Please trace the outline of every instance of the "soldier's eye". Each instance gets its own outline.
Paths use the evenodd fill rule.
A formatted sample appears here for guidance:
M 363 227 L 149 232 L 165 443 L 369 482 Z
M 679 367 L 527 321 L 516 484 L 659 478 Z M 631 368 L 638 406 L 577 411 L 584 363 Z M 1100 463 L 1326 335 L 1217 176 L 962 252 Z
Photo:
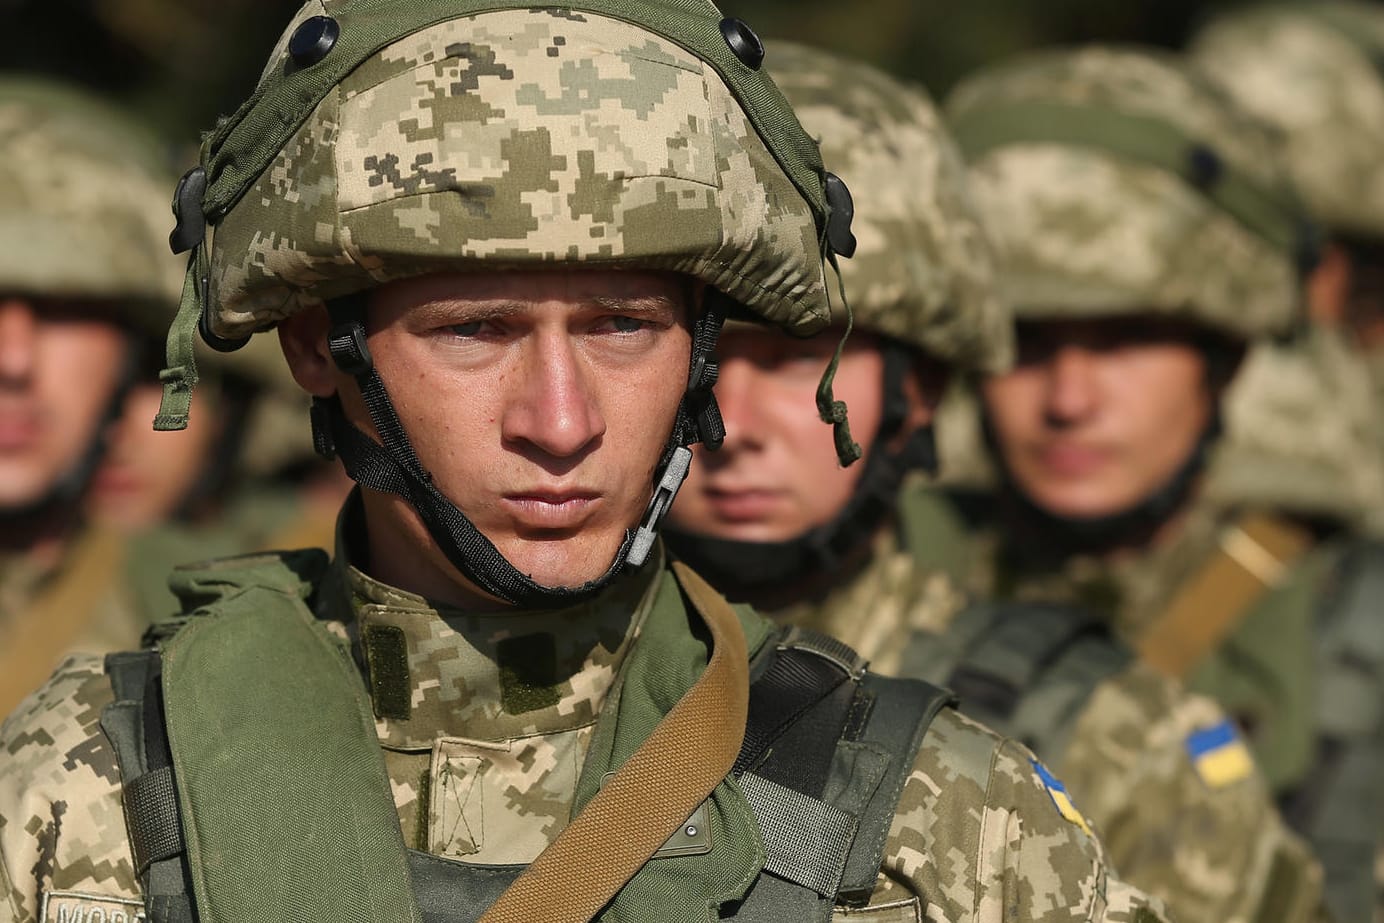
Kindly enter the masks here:
M 644 319 L 620 315 L 616 315 L 611 318 L 612 325 L 617 332 L 626 333 L 636 332 L 643 329 L 647 323 Z
M 449 332 L 458 337 L 473 337 L 479 335 L 483 326 L 483 321 L 474 321 L 466 323 L 450 325 L 448 328 Z

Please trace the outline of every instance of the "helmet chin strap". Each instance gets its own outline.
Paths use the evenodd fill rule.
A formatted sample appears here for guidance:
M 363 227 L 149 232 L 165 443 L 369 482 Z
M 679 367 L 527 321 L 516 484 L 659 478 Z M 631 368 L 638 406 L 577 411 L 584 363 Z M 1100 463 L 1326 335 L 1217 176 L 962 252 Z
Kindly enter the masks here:
M 670 527 L 663 531 L 670 550 L 713 584 L 730 593 L 754 599 L 838 572 L 848 565 L 852 554 L 868 542 L 895 511 L 899 491 L 907 475 L 916 469 L 935 473 L 937 460 L 933 427 L 922 427 L 908 435 L 902 448 L 892 450 L 888 447 L 905 426 L 909 407 L 902 383 L 913 367 L 913 357 L 903 345 L 883 340 L 883 392 L 885 401 L 880 428 L 871 446 L 861 476 L 845 507 L 830 521 L 783 542 L 756 542 L 725 539 Z
M 312 416 L 315 449 L 327 459 L 340 456 L 348 476 L 365 488 L 400 495 L 419 513 L 428 531 L 453 566 L 484 592 L 518 607 L 534 609 L 563 608 L 589 598 L 608 585 L 625 566 L 638 567 L 644 563 L 654 543 L 658 527 L 687 474 L 692 456 L 688 445 L 699 440 L 718 446 L 725 433 L 712 391 L 718 369 L 711 355 L 724 320 L 724 303 L 708 289 L 703 312 L 694 325 L 690 375 L 687 390 L 679 406 L 672 431 L 657 470 L 655 490 L 639 524 L 627 531 L 612 564 L 600 577 L 575 587 L 541 585 L 515 568 L 474 524 L 437 489 L 432 477 L 418 459 L 373 362 L 366 340 L 364 294 L 339 298 L 327 304 L 332 324 L 327 341 L 335 365 L 356 381 L 380 441 L 375 442 L 347 419 L 338 397 L 314 400 Z

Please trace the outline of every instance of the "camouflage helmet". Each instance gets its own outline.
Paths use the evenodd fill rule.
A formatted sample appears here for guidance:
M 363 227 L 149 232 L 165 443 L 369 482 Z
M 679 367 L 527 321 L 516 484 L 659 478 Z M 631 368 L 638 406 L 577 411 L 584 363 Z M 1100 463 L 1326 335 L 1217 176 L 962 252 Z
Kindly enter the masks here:
M 972 189 L 1005 261 L 1004 285 L 1008 299 L 1019 317 L 1090 316 L 1153 311 L 1190 319 L 1238 338 L 1285 331 L 1294 325 L 1300 306 L 1300 262 L 1312 237 L 1276 156 L 1271 136 L 1177 57 L 1152 50 L 1097 46 L 1037 53 L 988 69 L 964 81 L 947 100 L 947 116 L 971 167 Z
M 168 252 L 168 183 L 157 146 L 149 136 L 113 106 L 77 89 L 34 78 L 0 77 L 0 182 L 0 290 L 28 294 L 118 301 L 133 312 L 131 322 L 147 331 L 163 333 L 179 300 L 183 265 Z
M 580 0 L 556 5 L 480 0 L 446 4 L 312 0 L 293 18 L 251 99 L 204 141 L 200 166 L 186 175 L 177 192 L 177 245 L 194 250 L 175 347 L 170 343 L 173 394 L 190 351 L 192 319 L 204 314 L 203 337 L 224 348 L 312 305 L 392 280 L 444 270 L 546 268 L 558 263 L 669 270 L 700 278 L 770 321 L 804 336 L 830 322 L 821 264 L 829 229 L 827 183 L 817 149 L 761 67 L 762 48 L 753 34 L 726 26 L 711 0 Z
M 1310 324 L 1298 335 L 1284 342 L 1268 341 L 1255 344 L 1227 392 L 1224 409 L 1225 431 L 1213 454 L 1207 474 L 1206 495 L 1215 502 L 1226 505 L 1272 508 L 1358 527 L 1366 525 L 1367 517 L 1384 507 L 1384 460 L 1379 453 L 1375 403 L 1367 367 L 1335 330 Z
M 826 165 L 849 185 L 857 212 L 853 228 L 858 245 L 853 257 L 840 265 L 856 324 L 911 344 L 958 369 L 991 372 L 1007 367 L 1012 355 L 1012 322 L 998 300 L 993 254 L 966 185 L 964 164 L 930 96 L 920 87 L 903 84 L 871 66 L 818 49 L 776 41 L 770 45 L 769 69 L 808 131 L 818 138 Z
M 1287 162 L 1298 188 L 1317 219 L 1336 230 L 1367 237 L 1384 237 L 1384 7 L 1360 1 L 1260 5 L 1218 17 L 1198 33 L 1190 46 L 1191 59 L 1226 89 L 1245 109 L 1281 131 Z

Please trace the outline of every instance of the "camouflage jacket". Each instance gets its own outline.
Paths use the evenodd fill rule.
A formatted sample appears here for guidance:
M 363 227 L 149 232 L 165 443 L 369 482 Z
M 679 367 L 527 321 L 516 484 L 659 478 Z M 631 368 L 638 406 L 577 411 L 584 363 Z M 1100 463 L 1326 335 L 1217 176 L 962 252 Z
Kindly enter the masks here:
M 1250 763 L 1223 777 L 1208 777 L 1193 756 L 1198 738 L 1226 725 L 1226 715 L 1214 702 L 1135 662 L 1095 684 L 1061 742 L 1029 741 L 1062 778 L 1107 847 L 1114 865 L 1128 882 L 1165 900 L 1177 919 L 1189 921 L 1317 920 L 1322 877 L 1318 863 L 1280 818 L 1264 780 Z M 929 531 L 941 533 L 945 514 L 917 492 L 904 495 L 910 529 L 882 531 L 866 568 L 822 599 L 773 613 L 775 618 L 836 635 L 871 661 L 871 668 L 892 676 L 901 670 L 901 653 L 921 635 L 950 646 L 960 633 L 958 621 L 967 597 L 951 569 L 961 561 L 927 560 L 906 546 L 927 541 Z M 966 651 L 954 649 L 949 655 L 929 662 L 927 680 L 943 684 Z
M 1372 547 L 1338 531 L 1314 535 L 1304 551 L 1272 570 L 1273 577 L 1233 621 L 1226 635 L 1185 675 L 1188 688 L 1216 700 L 1244 730 L 1269 786 L 1289 822 L 1322 851 L 1329 904 L 1339 906 L 1344 893 L 1358 908 L 1362 883 L 1348 884 L 1350 856 L 1375 845 L 1374 900 L 1376 919 L 1384 920 L 1384 820 L 1377 811 L 1379 794 L 1370 790 L 1380 776 L 1380 688 L 1384 683 L 1384 641 L 1375 618 L 1340 618 L 1338 606 L 1348 597 L 1352 563 L 1360 560 L 1367 597 L 1381 572 Z M 1054 558 L 1049 550 L 1000 540 L 992 511 L 982 504 L 971 509 L 968 525 L 953 531 L 951 540 L 967 546 L 966 580 L 971 591 L 1030 601 L 1074 601 L 1106 615 L 1120 635 L 1136 646 L 1215 555 L 1229 552 L 1235 529 L 1252 512 L 1199 497 L 1149 551 L 1108 560 L 1078 555 Z M 1361 771 L 1362 788 L 1347 784 L 1324 736 L 1338 734 L 1344 724 L 1347 738 L 1361 741 L 1375 768 Z M 1351 624 L 1354 637 L 1340 638 L 1339 625 Z M 1334 844 L 1339 837 L 1356 844 L 1348 848 Z
M 0 717 L 7 714 L 52 671 L 65 656 L 78 651 L 100 653 L 136 646 L 147 623 L 134 604 L 125 578 L 126 548 L 120 536 L 99 528 L 84 528 L 66 544 L 59 559 L 51 565 L 35 561 L 33 555 L 17 555 L 9 559 L 0 559 Z
M 379 719 L 377 729 L 406 843 L 439 856 L 484 863 L 531 861 L 565 826 L 587 746 L 599 722 L 618 720 L 619 697 L 606 698 L 640 640 L 640 630 L 653 607 L 681 597 L 658 592 L 673 577 L 655 564 L 620 580 L 592 602 L 562 612 L 480 615 L 435 609 L 423 598 L 381 584 L 347 565 L 337 564 L 326 579 L 341 591 L 328 624 L 365 659 L 373 625 L 399 629 L 407 642 L 408 688 L 387 691 L 409 696 L 409 719 Z M 1058 810 L 1054 792 L 1028 751 L 947 709 L 930 725 L 896 809 L 870 910 L 851 913 L 878 921 L 1076 920 L 1153 922 L 1165 918 L 1161 906 L 1110 875 L 1100 843 Z M 0 729 L 0 921 L 31 923 L 103 908 L 107 921 L 134 914 L 140 896 L 121 810 L 118 768 L 97 721 L 112 692 L 96 658 L 75 658 Z M 769 637 L 769 624 L 747 614 L 760 637 Z M 524 639 L 545 638 L 541 653 Z

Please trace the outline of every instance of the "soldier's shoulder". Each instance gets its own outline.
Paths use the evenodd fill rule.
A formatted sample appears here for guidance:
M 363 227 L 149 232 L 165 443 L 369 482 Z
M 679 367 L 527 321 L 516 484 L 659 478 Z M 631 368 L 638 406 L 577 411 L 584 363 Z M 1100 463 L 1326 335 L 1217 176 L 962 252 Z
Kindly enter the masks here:
M 1029 750 L 950 709 L 944 709 L 930 724 L 905 785 L 889 835 L 882 872 L 886 879 L 902 881 L 942 911 L 942 918 L 973 921 L 1010 919 L 1017 899 L 1020 918 L 1038 920 L 1165 920 L 1162 905 L 1110 876 L 1103 850 L 1063 785 Z
M 139 899 L 120 802 L 120 777 L 115 755 L 100 729 L 101 713 L 114 697 L 100 657 L 79 654 L 64 661 L 48 682 L 30 697 L 0 726 L 0 863 L 12 912 L 20 923 L 38 919 L 44 896 L 71 914 L 85 906 L 106 907 Z

